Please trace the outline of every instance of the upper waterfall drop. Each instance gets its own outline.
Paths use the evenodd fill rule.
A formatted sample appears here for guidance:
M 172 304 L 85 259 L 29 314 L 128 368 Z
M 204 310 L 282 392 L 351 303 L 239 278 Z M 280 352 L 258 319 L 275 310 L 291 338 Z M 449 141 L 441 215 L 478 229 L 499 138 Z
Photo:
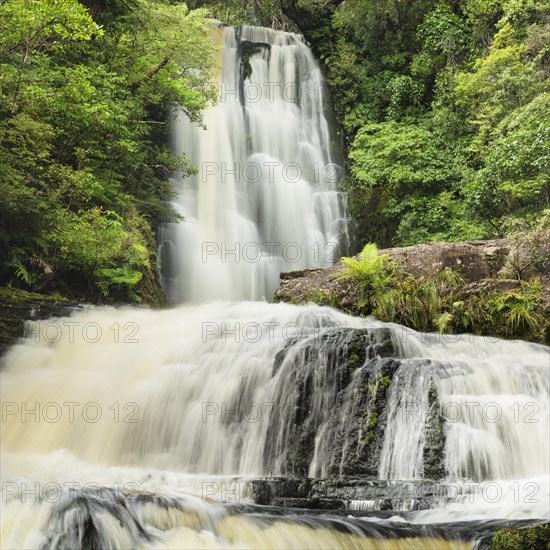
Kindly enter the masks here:
M 166 224 L 161 235 L 160 256 L 163 267 L 163 284 L 170 303 L 213 301 L 220 299 L 233 300 L 270 299 L 278 285 L 280 272 L 332 264 L 345 252 L 346 234 L 346 195 L 337 190 L 341 168 L 334 153 L 330 126 L 323 109 L 324 99 L 322 73 L 311 52 L 301 36 L 259 27 L 220 27 L 216 32 L 222 45 L 218 103 L 204 112 L 204 129 L 180 115 L 173 125 L 173 147 L 177 154 L 185 154 L 197 169 L 197 173 L 187 178 L 175 177 L 173 183 L 178 195 L 173 207 L 185 220 L 181 223 Z

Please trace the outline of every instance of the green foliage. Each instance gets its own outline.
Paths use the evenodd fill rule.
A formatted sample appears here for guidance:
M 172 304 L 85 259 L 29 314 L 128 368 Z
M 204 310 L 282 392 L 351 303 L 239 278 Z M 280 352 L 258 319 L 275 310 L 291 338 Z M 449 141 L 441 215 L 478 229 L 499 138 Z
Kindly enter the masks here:
M 424 19 L 423 23 L 418 26 L 417 34 L 422 43 L 425 50 L 433 54 L 442 53 L 445 57 L 448 65 L 455 65 L 460 57 L 462 57 L 467 48 L 468 42 L 468 36 L 466 24 L 460 16 L 454 13 L 449 5 L 443 2 L 438 4 L 434 11 L 428 13 Z
M 339 270 L 338 280 L 352 283 L 353 290 L 347 290 L 346 310 L 355 314 L 368 315 L 372 314 L 382 321 L 393 322 L 424 332 L 488 334 L 506 338 L 517 338 L 543 342 L 547 339 L 550 322 L 546 317 L 541 283 L 537 278 L 521 281 L 517 289 L 508 291 L 488 290 L 477 292 L 467 291 L 464 279 L 458 272 L 446 269 L 434 275 L 416 278 L 405 272 L 385 255 L 378 255 L 377 246 L 370 242 L 364 248 L 359 258 L 341 258 L 345 266 Z M 331 299 L 323 293 L 324 303 L 334 302 L 335 307 L 341 307 L 341 298 L 335 295 Z
M 463 72 L 457 76 L 456 92 L 458 97 L 457 104 L 466 110 L 471 120 L 479 129 L 482 138 L 493 124 L 497 123 L 513 110 L 520 108 L 541 90 L 540 76 L 533 64 L 525 59 L 526 45 L 517 41 L 517 34 L 511 25 L 507 24 L 495 35 L 493 44 L 487 57 L 481 58 L 476 61 L 473 72 Z
M 437 329 L 437 331 L 441 333 L 445 333 L 450 332 L 451 326 L 453 320 L 453 316 L 450 312 L 446 311 L 437 316 L 434 320 L 434 324 Z
M 439 240 L 446 241 L 498 237 L 508 234 L 520 219 L 535 223 L 542 210 L 549 207 L 548 131 L 548 77 L 550 73 L 548 2 L 527 0 L 422 0 L 350 0 L 339 5 L 324 23 L 323 43 L 316 43 L 313 33 L 308 36 L 321 53 L 335 105 L 336 114 L 344 129 L 349 171 L 350 209 L 361 239 L 375 242 L 381 246 L 399 246 Z
M 494 138 L 488 147 L 482 167 L 467 185 L 467 198 L 472 207 L 496 225 L 499 221 L 511 218 L 524 217 L 528 214 L 540 212 L 541 206 L 550 206 L 550 160 L 548 153 L 550 146 L 550 115 L 548 109 L 550 94 L 541 93 L 525 106 L 515 110 L 501 122 L 494 132 Z
M 461 200 L 462 188 L 461 156 L 456 154 L 452 144 L 447 144 L 432 130 L 425 126 L 391 122 L 366 125 L 358 132 L 349 155 L 354 181 L 360 184 L 362 193 L 375 208 L 367 214 L 370 219 L 367 226 L 378 242 L 386 242 L 392 238 L 400 245 L 414 244 L 419 241 L 440 240 L 461 240 L 483 236 L 478 225 L 467 223 L 467 213 Z M 358 192 L 352 187 L 352 195 Z
M 309 292 L 305 301 L 315 303 L 319 305 L 324 305 L 333 307 L 338 308 L 340 305 L 338 298 L 334 295 L 328 292 L 321 290 L 314 290 L 316 291 Z
M 390 275 L 388 268 L 388 257 L 386 254 L 378 255 L 378 251 L 377 246 L 373 243 L 367 243 L 363 249 L 359 256 L 359 260 L 345 257 L 341 258 L 342 263 L 346 266 L 339 271 L 338 280 L 346 280 L 350 279 L 358 283 L 362 297 L 359 302 L 359 307 L 369 307 L 370 302 L 374 294 L 388 282 Z
M 372 285 L 376 286 L 382 283 L 387 275 L 385 264 L 387 258 L 387 254 L 378 255 L 378 250 L 376 245 L 372 243 L 367 243 L 360 254 L 359 260 L 352 258 L 343 257 L 341 261 L 347 266 L 341 270 L 338 277 L 340 280 L 351 279 L 355 279 L 367 285 Z
M 550 546 L 550 524 L 545 524 L 521 528 L 507 528 L 496 532 L 493 536 L 490 548 L 492 550 L 547 550 Z
M 519 338 L 537 341 L 545 341 L 548 324 L 544 309 L 542 287 L 536 279 L 523 282 L 518 290 L 503 292 L 493 290 L 477 294 L 465 293 L 463 289 L 463 279 L 457 272 L 445 270 L 436 275 L 416 279 L 393 267 L 391 284 L 378 290 L 372 301 L 374 305 L 372 312 L 381 320 L 394 322 L 408 326 L 420 331 L 437 331 L 443 333 L 458 333 L 469 332 L 477 334 L 489 334 L 507 338 Z
M 16 56 L 27 56 L 35 51 L 56 48 L 73 40 L 89 40 L 95 35 L 102 35 L 102 30 L 92 19 L 85 7 L 76 0 L 65 0 L 61 2 L 54 0 L 6 0 L 0 4 L 0 58 L 7 55 Z
M 241 0 L 188 0 L 187 5 L 193 8 L 197 8 L 201 7 L 207 9 L 216 20 L 232 26 L 244 24 L 257 25 L 269 27 L 280 30 L 295 30 L 294 26 L 289 19 L 285 18 L 282 8 L 287 4 L 291 4 L 295 8 L 300 9 L 304 3 L 316 9 L 322 8 L 327 0 L 263 0 L 259 1 Z
M 341 260 L 345 267 L 341 268 L 338 273 L 337 280 L 343 281 L 350 280 L 359 287 L 358 306 L 361 309 L 365 309 L 370 310 L 373 297 L 377 292 L 387 284 L 390 276 L 390 272 L 388 268 L 388 256 L 385 254 L 379 255 L 377 247 L 374 243 L 367 243 L 360 254 L 359 259 L 344 257 Z
M 96 208 L 86 211 L 82 211 L 76 214 L 65 212 L 55 220 L 55 226 L 48 238 L 48 244 L 52 250 L 52 261 L 57 268 L 68 276 L 72 273 L 76 277 L 85 272 L 89 283 L 94 284 L 104 297 L 109 297 L 111 292 L 116 293 L 122 286 L 132 298 L 132 289 L 138 284 L 142 277 L 140 269 L 150 268 L 149 253 L 146 241 L 136 226 L 135 214 L 126 216 L 127 222 L 113 212 L 104 212 Z
M 461 278 L 458 274 L 443 272 L 436 276 L 423 279 L 416 279 L 403 273 L 394 267 L 392 281 L 392 285 L 382 290 L 375 298 L 374 314 L 382 320 L 393 321 L 423 331 L 429 331 L 441 324 L 444 305 L 444 301 L 450 302 L 453 298 L 453 292 Z
M 92 17 L 86 8 L 75 0 L 10 0 L 0 3 L 0 173 L 0 251 L 4 260 L 0 268 L 0 282 L 48 292 L 62 290 L 66 295 L 91 300 L 141 300 L 142 286 L 156 280 L 154 231 L 165 218 L 173 215 L 164 204 L 172 194 L 167 179 L 170 170 L 190 171 L 185 159 L 175 158 L 166 145 L 168 114 L 176 102 L 191 119 L 200 122 L 201 111 L 214 96 L 212 73 L 215 46 L 209 35 L 210 27 L 205 10 L 190 11 L 183 3 L 136 0 L 128 4 L 106 3 Z
M 506 336 L 511 336 L 529 333 L 541 325 L 544 319 L 537 307 L 543 290 L 540 287 L 531 285 L 531 288 L 526 288 L 524 292 L 508 292 L 502 295 L 491 296 L 487 298 L 486 308 L 491 317 L 501 319 L 501 323 Z

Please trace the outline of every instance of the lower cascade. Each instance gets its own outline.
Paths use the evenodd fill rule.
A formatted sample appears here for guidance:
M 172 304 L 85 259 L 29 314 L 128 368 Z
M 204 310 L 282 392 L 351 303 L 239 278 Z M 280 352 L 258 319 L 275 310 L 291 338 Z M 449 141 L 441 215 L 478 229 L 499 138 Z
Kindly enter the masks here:
M 482 548 L 496 528 L 548 521 L 550 448 L 548 347 L 481 337 L 420 334 L 400 326 L 348 316 L 326 307 L 252 302 L 220 302 L 158 311 L 136 308 L 84 308 L 67 317 L 29 323 L 27 338 L 8 351 L 1 372 L 2 428 L 2 475 L 1 548 Z

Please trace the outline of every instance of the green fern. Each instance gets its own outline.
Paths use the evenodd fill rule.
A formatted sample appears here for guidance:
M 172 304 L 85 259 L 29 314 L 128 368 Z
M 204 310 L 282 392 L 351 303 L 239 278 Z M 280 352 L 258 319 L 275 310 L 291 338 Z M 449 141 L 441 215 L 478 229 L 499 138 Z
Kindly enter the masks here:
M 5 263 L 10 267 L 12 267 L 15 271 L 16 277 L 21 280 L 28 285 L 32 285 L 36 280 L 36 275 L 28 271 L 23 263 L 23 259 L 25 255 L 25 250 L 16 246 L 13 251 L 11 260 Z
M 540 315 L 537 310 L 538 301 L 536 297 L 529 294 L 511 291 L 501 296 L 496 296 L 488 302 L 488 309 L 492 316 L 501 318 L 504 323 L 506 334 L 511 336 L 526 331 L 532 330 L 539 326 L 541 322 Z
M 142 278 L 142 273 L 126 265 L 119 268 L 106 268 L 97 270 L 96 273 L 98 279 L 96 283 L 101 292 L 105 297 L 109 296 L 111 286 L 126 286 L 130 289 L 134 288 L 139 283 Z
M 453 316 L 451 313 L 446 311 L 440 314 L 435 318 L 434 323 L 440 333 L 445 333 L 450 332 L 452 328 Z
M 370 284 L 381 282 L 379 279 L 387 279 L 386 261 L 389 255 L 385 254 L 379 255 L 377 245 L 373 243 L 367 243 L 360 254 L 358 261 L 354 258 L 344 257 L 340 260 L 346 265 L 338 273 L 337 280 L 347 280 L 352 279 L 363 283 Z
M 449 268 L 445 268 L 444 270 L 437 274 L 434 278 L 436 282 L 438 287 L 444 290 L 451 291 L 456 287 L 464 283 L 464 277 L 457 271 Z

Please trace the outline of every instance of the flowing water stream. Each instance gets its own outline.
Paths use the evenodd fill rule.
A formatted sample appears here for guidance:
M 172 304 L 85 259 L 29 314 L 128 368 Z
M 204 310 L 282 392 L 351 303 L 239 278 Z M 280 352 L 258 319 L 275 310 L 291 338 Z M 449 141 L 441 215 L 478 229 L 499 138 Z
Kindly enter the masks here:
M 417 547 L 443 548 L 441 538 L 449 538 L 448 547 L 462 547 L 491 521 L 541 519 L 548 516 L 549 420 L 548 349 L 534 344 L 476 339 L 452 343 L 425 341 L 422 336 L 396 326 L 350 317 L 324 307 L 242 302 L 179 307 L 159 312 L 142 309 L 89 309 L 68 317 L 33 324 L 26 342 L 12 347 L 2 371 L 2 548 L 75 547 L 78 536 L 85 547 L 151 548 L 216 547 L 405 547 L 407 539 L 426 537 Z M 412 498 L 397 498 L 390 518 L 381 513 L 357 518 L 257 507 L 247 479 L 299 475 L 295 442 L 310 431 L 327 445 L 312 444 L 308 461 L 312 476 L 338 478 L 338 469 L 362 452 L 365 436 L 350 428 L 359 417 L 351 409 L 360 404 L 357 381 L 386 367 L 389 360 L 394 362 L 385 405 L 378 412 L 387 418 L 376 475 L 380 480 L 423 480 L 430 384 L 435 384 L 446 423 L 443 448 L 445 476 L 440 479 L 441 488 L 453 488 L 454 494 L 442 493 L 434 508 L 416 512 Z M 329 350 L 346 350 L 356 334 L 368 336 L 371 351 L 354 364 L 351 376 L 348 356 Z M 349 509 L 369 509 L 368 499 L 349 499 Z M 298 413 L 296 402 L 309 394 L 311 402 Z M 330 469 L 336 455 L 337 469 Z M 301 396 L 297 388 L 308 386 Z
M 188 151 L 199 170 L 194 177 L 178 182 L 180 211 L 187 221 L 166 227 L 160 252 L 165 265 L 165 286 L 172 302 L 192 302 L 160 311 L 137 308 L 84 308 L 67 317 L 29 323 L 27 337 L 8 351 L 0 372 L 2 411 L 0 548 L 381 548 L 481 548 L 497 528 L 549 520 L 550 412 L 549 350 L 546 346 L 463 335 L 423 335 L 400 326 L 352 317 L 326 307 L 267 303 L 260 298 L 271 296 L 281 271 L 327 264 L 326 253 L 340 254 L 345 242 L 345 198 L 337 190 L 329 124 L 323 113 L 322 76 L 306 44 L 296 35 L 246 27 L 217 31 L 222 48 L 221 83 L 240 94 L 206 111 L 206 131 L 179 120 L 174 130 L 177 149 Z M 241 166 L 266 163 L 274 172 L 262 171 L 257 182 Z M 319 177 L 314 171 L 328 166 L 332 177 Z M 302 252 L 298 260 L 290 255 L 289 242 Z M 239 162 L 238 175 L 221 172 Z M 253 101 L 256 84 L 264 95 Z
M 326 103 L 321 72 L 311 52 L 300 36 L 268 29 L 244 26 L 236 28 L 221 28 L 216 31 L 216 39 L 222 46 L 219 102 L 205 112 L 206 131 L 181 115 L 173 127 L 174 149 L 188 156 L 197 168 L 197 174 L 182 180 L 173 180 L 179 195 L 174 207 L 185 219 L 185 224 L 168 224 L 162 237 L 161 256 L 164 266 L 164 285 L 171 302 L 254 299 L 271 298 L 278 285 L 280 272 L 316 266 L 328 266 L 341 256 L 346 244 L 346 213 L 345 194 L 336 191 L 341 172 L 324 109 Z

